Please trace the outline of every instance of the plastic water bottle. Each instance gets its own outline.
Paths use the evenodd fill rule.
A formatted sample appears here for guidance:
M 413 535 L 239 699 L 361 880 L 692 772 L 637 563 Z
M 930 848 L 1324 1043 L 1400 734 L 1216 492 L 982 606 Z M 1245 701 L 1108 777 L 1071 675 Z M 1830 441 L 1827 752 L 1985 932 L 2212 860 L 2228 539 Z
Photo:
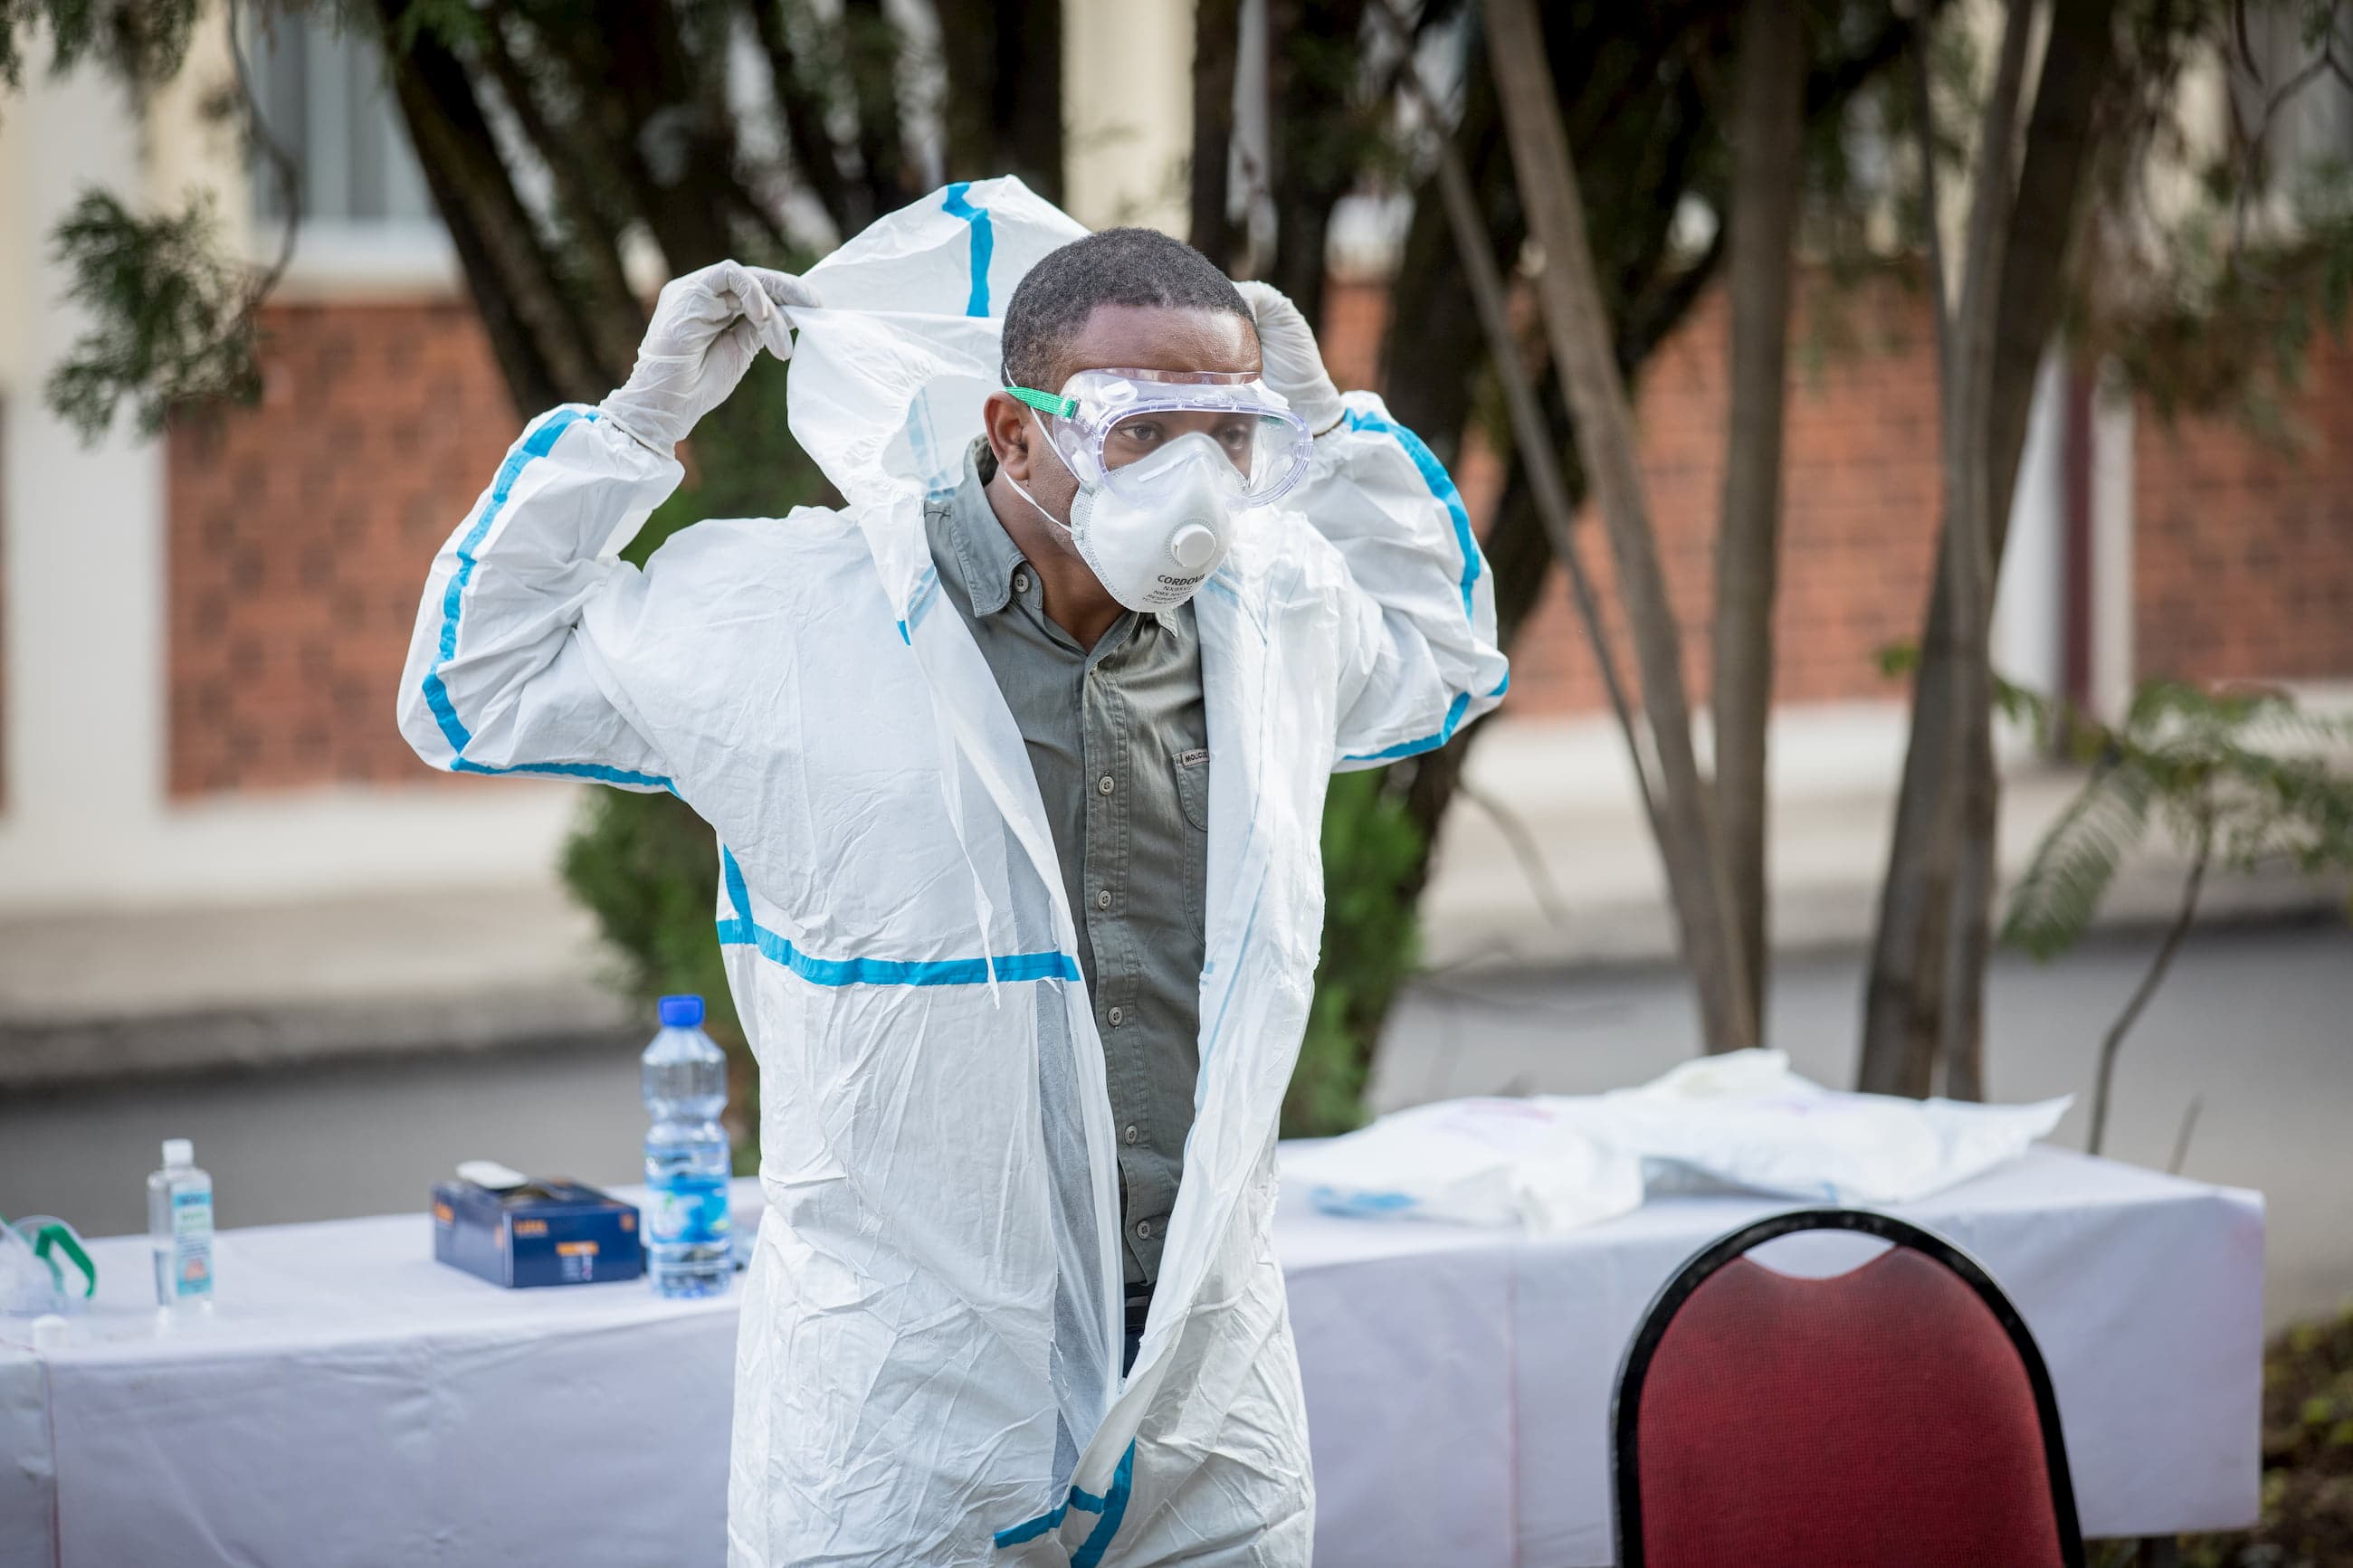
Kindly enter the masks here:
M 214 1222 L 212 1181 L 208 1173 L 194 1165 L 191 1140 L 170 1139 L 162 1143 L 163 1167 L 148 1177 L 150 1232 L 158 1307 L 167 1310 L 184 1306 L 211 1307 L 214 1290 Z
M 659 1000 L 660 1030 L 642 1056 L 642 1093 L 651 1121 L 645 1143 L 645 1167 L 649 1194 L 644 1237 L 649 1278 L 658 1295 L 697 1298 L 725 1292 L 733 1269 L 731 1224 L 728 1210 L 730 1156 L 728 1137 L 717 1120 L 727 1101 L 726 1066 L 723 1052 L 701 1028 L 705 1011 L 700 995 L 668 995 Z

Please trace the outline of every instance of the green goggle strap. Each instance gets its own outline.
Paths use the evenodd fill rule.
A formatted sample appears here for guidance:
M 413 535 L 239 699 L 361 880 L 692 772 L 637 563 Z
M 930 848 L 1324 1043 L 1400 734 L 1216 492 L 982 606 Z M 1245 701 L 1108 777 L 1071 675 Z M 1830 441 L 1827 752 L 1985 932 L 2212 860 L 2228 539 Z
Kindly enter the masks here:
M 86 1299 L 94 1295 L 96 1276 L 94 1262 L 70 1230 L 61 1224 L 53 1223 L 41 1227 L 33 1241 L 34 1256 L 48 1267 L 60 1290 L 65 1289 L 63 1270 L 49 1255 L 53 1249 L 63 1252 L 83 1273 L 85 1279 L 82 1294 Z
M 1075 418 L 1080 409 L 1076 400 L 1058 395 L 1018 386 L 1007 386 L 1004 390 L 1010 395 L 1039 411 L 1064 418 Z
M 96 1272 L 94 1262 L 70 1230 L 60 1223 L 42 1226 L 35 1245 L 35 1255 L 57 1267 L 47 1255 L 53 1247 L 78 1266 L 86 1279 L 82 1294 L 87 1299 L 95 1293 Z M 59 1279 L 62 1287 L 62 1270 L 58 1270 Z

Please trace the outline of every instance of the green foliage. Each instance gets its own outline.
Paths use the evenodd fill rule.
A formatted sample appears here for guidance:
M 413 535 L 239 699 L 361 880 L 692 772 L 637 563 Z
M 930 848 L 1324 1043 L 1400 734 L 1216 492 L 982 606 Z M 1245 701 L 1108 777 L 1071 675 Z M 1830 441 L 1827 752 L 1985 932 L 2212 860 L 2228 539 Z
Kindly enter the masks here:
M 1414 969 L 1418 956 L 1418 925 L 1412 890 L 1422 874 L 1424 841 L 1388 770 L 1335 775 L 1327 796 L 1321 834 L 1325 888 L 1324 942 L 1307 1028 L 1281 1113 L 1283 1136 L 1328 1136 L 1351 1130 L 1365 1121 L 1363 1098 L 1376 1037 L 1398 988 Z
M 614 984 L 650 1011 L 653 997 L 691 991 L 705 996 L 709 1030 L 731 1056 L 731 1116 L 738 1172 L 755 1170 L 758 1152 L 757 1079 L 728 987 L 714 931 L 719 875 L 718 847 L 712 828 L 675 796 L 595 787 L 563 852 L 561 873 L 575 897 L 592 912 L 617 961 Z M 625 554 L 640 566 L 661 542 L 683 528 L 710 517 L 777 516 L 821 493 L 824 481 L 784 430 L 784 404 L 788 368 L 763 355 L 730 402 L 699 426 L 685 453 L 691 479 L 653 515 Z
M 579 821 L 561 852 L 561 872 L 574 897 L 594 915 L 615 962 L 610 983 L 651 1017 L 655 996 L 683 993 L 700 994 L 706 1001 L 705 1028 L 729 1057 L 730 1101 L 727 1114 L 737 1174 L 755 1173 L 758 1155 L 758 1080 L 727 981 L 714 931 L 720 866 L 712 831 L 683 802 L 667 793 L 645 794 L 598 787 L 586 795 Z
M 2289 132 L 2297 117 L 2332 111 L 2315 97 L 2340 94 L 2353 79 L 2347 0 L 2232 0 L 2228 3 L 2125 6 L 2125 62 L 2110 89 L 2098 218 L 2071 313 L 2070 334 L 2086 362 L 2110 361 L 2126 386 L 2161 417 L 2222 416 L 2285 445 L 2300 438 L 2287 410 L 2316 338 L 2344 332 L 2353 298 L 2353 171 L 2340 155 L 2316 153 Z M 2267 56 L 2254 40 L 2279 36 L 2289 23 L 2305 49 L 2304 62 Z M 2228 76 L 2218 104 L 2184 84 L 2219 60 Z M 2220 107 L 2223 135 L 2184 121 L 2184 103 Z M 2167 165 L 2189 177 L 2158 186 L 2149 172 Z
M 2014 891 L 2000 940 L 2044 961 L 2072 947 L 2088 927 L 2123 861 L 2140 840 L 2148 821 L 2152 787 L 2147 772 L 2127 759 L 2097 766 L 2089 782 L 2044 837 L 2024 879 Z
M 45 391 L 50 405 L 90 442 L 106 433 L 121 401 L 132 401 L 140 431 L 152 436 L 181 406 L 223 402 L 250 405 L 259 397 L 251 276 L 223 255 L 209 200 L 194 196 L 183 212 L 141 218 L 109 192 L 87 188 L 56 232 L 52 254 L 74 277 L 69 291 L 96 320 L 49 376 Z
M 2325 1568 L 2353 1561 L 2353 1310 L 2327 1320 L 2293 1326 L 2273 1339 L 2266 1350 L 2263 1395 L 2261 1518 L 2251 1532 L 2183 1538 L 2180 1543 L 2185 1568 Z
M 673 795 L 597 789 L 586 798 L 580 825 L 565 847 L 561 869 L 575 896 L 595 914 L 617 958 L 616 981 L 624 991 L 647 1000 L 664 994 L 696 992 L 705 995 L 713 1035 L 740 1042 L 741 1031 L 728 998 L 713 928 L 719 896 L 719 864 L 710 828 Z
M 50 42 L 50 66 L 54 74 L 69 71 L 87 58 L 95 58 L 135 89 L 157 85 L 174 75 L 185 57 L 194 24 L 202 8 L 201 0 L 0 0 L 0 83 L 12 90 L 21 88 L 29 35 L 45 28 Z
M 2238 870 L 2282 861 L 2308 875 L 2353 868 L 2353 777 L 2333 770 L 2326 748 L 2353 738 L 2353 726 L 2302 713 L 2286 692 L 2266 689 L 2211 691 L 2161 679 L 2140 688 L 2123 722 L 2113 729 L 2069 714 L 2073 744 L 2093 767 L 2084 789 L 2045 836 L 2010 899 L 2002 941 L 2046 961 L 2072 947 L 2088 927 L 2125 858 L 2137 847 L 2152 819 L 2161 821 L 2182 847 Z

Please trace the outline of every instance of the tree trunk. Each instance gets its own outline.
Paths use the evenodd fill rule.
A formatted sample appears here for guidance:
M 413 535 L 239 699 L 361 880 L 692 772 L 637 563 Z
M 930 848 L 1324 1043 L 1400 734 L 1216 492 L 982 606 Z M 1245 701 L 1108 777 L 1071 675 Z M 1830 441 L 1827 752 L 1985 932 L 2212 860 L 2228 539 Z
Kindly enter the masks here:
M 580 312 L 597 368 L 609 385 L 618 385 L 631 370 L 646 321 L 646 310 L 628 279 L 617 238 L 626 222 L 604 208 L 577 156 L 578 138 L 553 120 L 540 96 L 548 85 L 519 62 L 501 18 L 485 14 L 478 33 L 480 54 L 520 127 L 549 174 L 569 247 L 577 258 L 577 286 L 581 293 Z
M 559 403 L 599 399 L 612 384 L 586 350 L 587 336 L 506 167 L 463 65 L 430 27 L 419 27 L 406 48 L 386 47 L 393 92 L 428 184 L 469 281 L 493 352 L 519 414 L 528 417 Z M 381 37 L 395 39 L 408 24 L 408 0 L 380 0 Z
M 852 198 L 825 119 L 824 104 L 808 88 L 786 11 L 786 0 L 750 0 L 754 34 L 767 66 L 769 89 L 794 167 L 825 212 L 838 237 L 845 239 L 854 231 Z M 948 80 L 951 105 L 955 101 L 955 73 L 952 63 Z M 953 13 L 944 2 L 942 6 L 943 27 L 948 26 Z
M 1788 319 L 1802 163 L 1803 107 L 1808 62 L 1803 12 L 1773 0 L 1748 0 L 1742 16 L 1734 132 L 1733 209 L 1730 215 L 1730 391 L 1725 475 L 1717 544 L 1711 694 L 1715 716 L 1716 812 L 1749 1012 L 1762 1021 L 1768 950 L 1767 803 L 1767 723 L 1771 705 Z
M 1729 68 L 1729 30 L 1715 10 L 1650 14 L 1658 30 L 1630 41 L 1622 26 L 1596 26 L 1590 10 L 1548 12 L 1546 46 L 1556 81 L 1573 86 L 1566 110 L 1577 158 L 1605 188 L 1620 188 L 1662 143 L 1708 146 L 1717 132 L 1694 139 L 1674 119 L 1708 100 L 1656 90 L 1665 74 Z M 1440 195 L 1427 179 L 1419 188 L 1390 290 L 1391 313 L 1382 344 L 1380 380 L 1393 413 L 1450 464 L 1460 458 L 1465 434 L 1488 397 L 1482 324 Z M 1635 279 L 1636 297 L 1604 299 L 1619 327 L 1614 346 L 1620 373 L 1630 379 L 1686 318 L 1719 268 L 1725 247 L 1721 234 L 1695 261 L 1678 268 L 1670 262 L 1670 203 L 1657 200 L 1654 186 L 1612 207 L 1609 221 L 1624 228 L 1611 250 L 1622 262 L 1607 280 Z M 1490 73 L 1474 66 L 1466 74 L 1448 142 L 1460 154 L 1496 269 L 1509 279 L 1527 237 Z M 1515 450 L 1505 467 L 1500 497 L 1482 542 L 1494 586 L 1498 644 L 1509 653 L 1541 602 L 1555 555 L 1531 490 L 1525 455 Z M 1428 881 L 1442 824 L 1469 752 L 1487 731 L 1483 723 L 1466 726 L 1445 748 L 1394 765 L 1422 852 L 1396 883 L 1395 898 L 1411 901 Z M 1810 123 L 1838 113 L 1847 100 L 1904 58 L 1911 26 L 1893 16 L 1809 78 L 1804 109 Z M 1573 507 L 1584 500 L 1585 481 L 1557 379 L 1543 375 L 1541 342 L 1525 344 L 1550 450 L 1559 455 L 1563 486 Z M 1373 1015 L 1354 1045 L 1368 1060 L 1382 1021 Z
M 1060 0 L 935 0 L 945 69 L 946 99 L 943 111 L 944 169 L 950 179 L 980 179 L 1012 174 L 1048 200 L 1060 200 L 1063 150 L 1060 72 L 1061 7 Z
M 1970 776 L 1963 780 L 1957 858 L 1953 885 L 1954 926 L 1940 1047 L 1944 1062 L 1943 1093 L 1950 1099 L 1976 1102 L 1987 1099 L 1983 1034 L 1986 977 L 1992 942 L 1993 869 L 1998 851 L 1999 795 L 1989 722 L 1967 740 L 1970 748 L 1963 760 Z
M 1680 629 L 1666 593 L 1635 449 L 1630 415 L 1599 289 L 1574 168 L 1535 12 L 1528 0 L 1490 0 L 1485 8 L 1490 52 L 1523 199 L 1546 258 L 1536 284 L 1556 363 L 1577 423 L 1579 450 L 1600 507 L 1635 642 L 1644 701 L 1659 758 L 1666 836 L 1662 847 L 1685 954 L 1698 995 L 1704 1038 L 1711 1048 L 1736 1048 L 1756 1044 L 1756 1021 L 1732 929 L 1718 847 L 1693 747 L 1682 669 Z
M 596 6 L 593 36 L 576 41 L 580 68 L 600 59 L 603 71 L 582 69 L 582 80 L 592 83 L 608 122 L 603 141 L 671 276 L 726 258 L 737 247 L 729 212 L 748 204 L 735 182 L 736 142 L 723 106 L 708 96 L 714 78 L 724 79 L 723 49 L 712 59 L 698 58 L 678 7 L 612 3 Z
M 1953 708 L 1946 716 L 1961 776 L 1947 782 L 1929 821 L 1928 872 L 1920 926 L 1914 935 L 1914 979 L 1905 1020 L 1904 1093 L 1928 1092 L 1952 1017 L 1949 989 L 1962 980 L 1952 962 L 1951 944 L 1972 945 L 1966 897 L 1975 895 L 1982 916 L 1986 861 L 1968 853 L 1966 835 L 1991 808 L 1989 794 L 1977 786 L 1989 778 L 1991 685 L 1989 640 L 1993 583 L 1991 477 L 1988 442 L 1997 315 L 2014 191 L 2012 152 L 2032 0 L 2010 0 L 1997 73 L 1980 123 L 1958 303 L 1951 309 L 1943 447 L 1946 558 L 1951 577 Z
M 1979 167 L 1969 226 L 1967 269 L 1955 323 L 1953 440 L 1947 465 L 1947 527 L 1953 533 L 1955 736 L 1959 770 L 1946 788 L 1953 802 L 1941 817 L 1952 844 L 1945 858 L 1952 867 L 1946 951 L 1940 955 L 1933 1051 L 1968 1099 L 1981 1097 L 1982 1059 L 1963 1046 L 1961 1031 L 1981 1027 L 1984 966 L 1990 941 L 1989 900 L 1996 809 L 1991 737 L 1993 691 L 1989 639 L 1996 576 L 1993 517 L 2009 512 L 2009 496 L 1994 496 L 1990 433 L 2001 278 L 2005 269 L 2015 186 L 2012 155 L 2034 0 L 2010 0 L 2001 55 L 1980 135 Z
M 1230 270 L 1237 261 L 1237 226 L 1231 216 L 1229 178 L 1234 123 L 1234 101 L 1240 27 L 1240 0 L 1198 0 L 1195 8 L 1192 148 L 1188 170 L 1189 242 L 1222 269 Z
M 899 207 L 913 196 L 903 135 L 900 88 L 901 37 L 881 0 L 842 0 L 841 18 L 847 84 L 850 91 L 862 176 L 863 218 L 859 227 Z
M 1998 572 L 2041 356 L 2056 328 L 2063 295 L 2063 269 L 2091 148 L 2094 110 L 2115 64 L 2114 0 L 2084 0 L 2054 6 L 2008 226 L 2011 237 L 2000 280 L 1987 428 L 1991 565 Z M 1934 1077 L 1934 1042 L 1950 1016 L 1939 998 L 1922 1024 L 1917 978 L 1927 963 L 1941 970 L 1950 963 L 1948 914 L 1940 920 L 1926 911 L 1952 906 L 1949 879 L 1935 863 L 1932 825 L 1956 771 L 1952 580 L 1948 554 L 1940 545 L 1914 685 L 1911 729 L 1873 943 L 1865 1003 L 1860 1087 L 1878 1092 L 1926 1093 Z M 1981 964 L 1959 976 L 1964 985 L 1981 988 Z M 1924 1037 L 1931 1042 L 1926 1061 L 1917 1059 Z
M 1362 166 L 1364 111 L 1355 100 L 1362 60 L 1361 40 L 1366 0 L 1269 0 L 1269 37 L 1279 41 L 1271 51 L 1271 189 L 1275 218 L 1275 254 L 1265 278 L 1294 301 L 1310 322 L 1320 322 L 1328 263 L 1327 244 L 1331 209 L 1355 184 Z

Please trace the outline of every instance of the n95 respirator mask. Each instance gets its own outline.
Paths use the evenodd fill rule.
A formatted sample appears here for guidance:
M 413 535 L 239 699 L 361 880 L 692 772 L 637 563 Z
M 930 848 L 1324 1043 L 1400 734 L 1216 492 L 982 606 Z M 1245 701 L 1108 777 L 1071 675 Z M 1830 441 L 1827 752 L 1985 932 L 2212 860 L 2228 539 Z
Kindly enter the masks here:
M 1008 483 L 1050 521 L 1067 531 L 1082 559 L 1115 601 L 1136 612 L 1166 610 L 1185 603 L 1223 560 L 1231 545 L 1237 516 L 1273 501 L 1295 485 L 1305 470 L 1313 442 L 1303 422 L 1255 376 L 1093 369 L 1072 375 L 1060 395 L 1012 386 L 1008 393 L 1029 405 L 1041 436 L 1079 484 L 1066 525 L 1008 475 Z

